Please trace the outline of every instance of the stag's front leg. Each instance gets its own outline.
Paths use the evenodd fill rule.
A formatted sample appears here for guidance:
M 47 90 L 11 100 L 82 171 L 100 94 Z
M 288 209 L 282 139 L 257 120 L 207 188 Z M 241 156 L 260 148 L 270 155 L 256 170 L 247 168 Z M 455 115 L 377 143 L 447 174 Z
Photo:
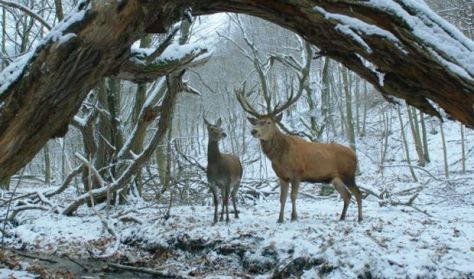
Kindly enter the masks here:
M 280 179 L 280 212 L 278 220 L 278 223 L 283 223 L 284 221 L 284 213 L 285 205 L 288 193 L 289 185 L 289 183 Z
M 292 212 L 291 221 L 296 221 L 297 219 L 296 201 L 298 194 L 299 188 L 299 184 L 300 184 L 299 180 L 296 180 L 292 181 L 291 202 L 292 200 Z

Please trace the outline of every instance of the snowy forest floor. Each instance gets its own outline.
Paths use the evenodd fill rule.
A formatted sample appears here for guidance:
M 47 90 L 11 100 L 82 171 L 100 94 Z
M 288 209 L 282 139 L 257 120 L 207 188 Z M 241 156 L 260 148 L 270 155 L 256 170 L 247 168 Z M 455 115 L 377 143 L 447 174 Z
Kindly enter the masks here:
M 356 220 L 357 211 L 354 201 L 350 205 L 346 221 L 338 221 L 343 201 L 337 196 L 310 198 L 318 193 L 320 186 L 303 185 L 302 190 L 306 195 L 300 195 L 297 204 L 299 221 L 290 222 L 291 204 L 288 200 L 285 224 L 276 224 L 279 208 L 278 191 L 264 199 L 239 205 L 240 219 L 231 218 L 230 223 L 211 224 L 213 207 L 209 205 L 174 206 L 168 219 L 163 218 L 166 205 L 148 203 L 138 198 L 128 205 L 115 207 L 108 212 L 109 222 L 120 236 L 120 247 L 113 256 L 104 260 L 90 260 L 95 256 L 106 254 L 113 249 L 115 240 L 104 228 L 100 220 L 89 207 L 81 207 L 76 216 L 68 217 L 43 211 L 31 210 L 19 213 L 15 227 L 6 227 L 6 246 L 23 252 L 64 260 L 62 267 L 50 268 L 50 263 L 39 260 L 29 261 L 7 250 L 0 255 L 0 277 L 31 278 L 42 273 L 59 278 L 82 275 L 98 276 L 105 273 L 111 278 L 125 278 L 151 276 L 142 273 L 110 274 L 114 269 L 106 263 L 113 263 L 150 268 L 161 274 L 177 277 L 236 278 L 285 278 L 289 276 L 300 276 L 304 278 L 474 278 L 474 198 L 467 175 L 462 178 L 436 182 L 424 187 L 410 206 L 396 205 L 408 201 L 415 195 L 412 189 L 419 189 L 419 184 L 399 182 L 393 190 L 399 194 L 395 197 L 386 193 L 384 200 L 369 194 L 363 203 L 364 220 L 360 224 Z M 380 178 L 366 176 L 359 180 L 359 185 L 374 189 L 387 182 Z M 72 198 L 72 190 L 61 199 Z M 87 269 L 80 268 L 71 261 L 76 261 Z M 99 210 L 103 217 L 107 217 L 105 210 Z

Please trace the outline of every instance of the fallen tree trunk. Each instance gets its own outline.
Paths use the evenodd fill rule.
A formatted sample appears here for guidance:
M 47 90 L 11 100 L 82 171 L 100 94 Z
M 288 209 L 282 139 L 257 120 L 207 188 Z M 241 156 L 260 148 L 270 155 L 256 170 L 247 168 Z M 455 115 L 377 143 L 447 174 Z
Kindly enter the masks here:
M 129 46 L 146 33 L 163 33 L 188 10 L 198 15 L 226 12 L 246 13 L 266 19 L 296 32 L 321 50 L 320 54 L 339 61 L 371 83 L 386 97 L 392 96 L 404 99 L 426 113 L 439 116 L 439 112 L 430 102 L 434 102 L 446 111 L 449 115 L 470 127 L 474 127 L 474 44 L 418 1 L 396 0 L 389 1 L 321 0 L 317 1 L 285 0 L 260 1 L 246 0 L 170 0 L 158 1 L 129 0 L 125 1 L 83 1 L 71 15 L 53 29 L 38 47 L 20 61 L 13 63 L 0 74 L 0 181 L 12 175 L 29 162 L 49 139 L 65 135 L 69 123 L 87 94 L 103 77 L 116 76 L 137 81 L 152 79 L 148 70 L 136 64 Z M 155 76 L 165 75 L 180 69 L 182 65 L 171 67 L 156 66 L 151 73 Z

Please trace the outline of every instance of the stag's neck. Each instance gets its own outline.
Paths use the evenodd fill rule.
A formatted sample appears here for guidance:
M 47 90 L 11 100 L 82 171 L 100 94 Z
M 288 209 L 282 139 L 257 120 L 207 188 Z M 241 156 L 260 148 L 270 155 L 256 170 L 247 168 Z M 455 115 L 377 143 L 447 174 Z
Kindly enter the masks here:
M 221 159 L 221 155 L 217 141 L 212 141 L 210 140 L 208 144 L 208 163 L 210 164 L 219 162 Z
M 261 143 L 262 149 L 265 155 L 272 161 L 279 160 L 279 159 L 288 149 L 289 142 L 288 141 L 288 136 L 284 134 L 279 130 L 276 130 L 272 137 L 268 140 L 264 141 L 265 140 L 261 140 Z

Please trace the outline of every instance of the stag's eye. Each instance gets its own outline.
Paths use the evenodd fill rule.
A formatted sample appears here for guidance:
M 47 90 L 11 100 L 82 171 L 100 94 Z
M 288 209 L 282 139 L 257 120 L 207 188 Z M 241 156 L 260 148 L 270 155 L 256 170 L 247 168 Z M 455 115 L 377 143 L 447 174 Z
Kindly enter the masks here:
M 266 124 L 269 125 L 271 124 L 271 121 L 267 121 Z

